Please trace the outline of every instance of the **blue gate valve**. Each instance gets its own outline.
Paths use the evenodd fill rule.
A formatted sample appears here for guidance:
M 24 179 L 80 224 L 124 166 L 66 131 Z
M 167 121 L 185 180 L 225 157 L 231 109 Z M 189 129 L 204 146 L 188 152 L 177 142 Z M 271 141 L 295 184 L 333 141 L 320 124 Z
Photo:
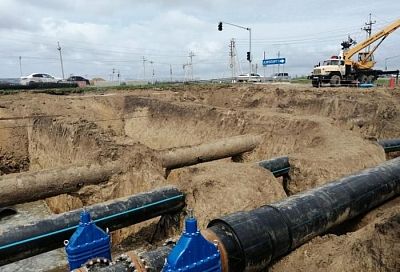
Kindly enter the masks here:
M 185 229 L 176 246 L 172 250 L 166 260 L 163 270 L 163 272 L 221 272 L 221 258 L 220 253 L 216 245 L 206 240 L 201 234 L 197 227 L 197 220 L 193 216 L 192 211 L 189 211 L 189 215 L 185 220 Z
M 70 270 L 79 268 L 88 261 L 96 258 L 101 259 L 111 260 L 111 253 L 110 238 L 109 234 L 105 232 L 101 229 L 95 225 L 95 224 L 91 219 L 90 214 L 84 210 L 80 216 L 80 221 L 79 225 L 74 233 L 71 237 L 69 241 L 64 242 L 69 264 Z

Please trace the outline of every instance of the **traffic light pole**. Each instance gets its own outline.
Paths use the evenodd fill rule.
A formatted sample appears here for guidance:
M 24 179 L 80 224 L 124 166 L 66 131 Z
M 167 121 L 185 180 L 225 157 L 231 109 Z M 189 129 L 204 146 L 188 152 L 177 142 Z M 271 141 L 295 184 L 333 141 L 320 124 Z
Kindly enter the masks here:
M 250 56 L 248 62 L 249 60 L 249 75 L 248 82 L 250 82 L 252 69 L 252 61 L 251 46 L 251 28 L 247 28 L 247 29 L 249 32 L 249 48 Z
M 220 32 L 221 30 L 222 32 L 222 24 L 225 24 L 240 28 L 244 29 L 249 31 L 249 59 L 248 57 L 249 65 L 249 69 L 248 82 L 250 82 L 251 75 L 252 69 L 252 62 L 251 45 L 251 28 L 246 27 L 230 23 L 221 21 L 218 26 Z

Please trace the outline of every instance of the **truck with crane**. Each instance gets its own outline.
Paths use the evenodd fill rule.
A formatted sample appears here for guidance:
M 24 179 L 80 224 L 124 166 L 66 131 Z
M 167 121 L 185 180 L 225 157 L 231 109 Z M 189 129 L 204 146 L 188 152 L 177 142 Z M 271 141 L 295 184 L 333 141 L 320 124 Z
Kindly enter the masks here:
M 393 71 L 385 71 L 372 69 L 376 62 L 374 61 L 373 54 L 384 40 L 393 32 L 400 27 L 400 19 L 398 19 L 381 30 L 360 43 L 357 44 L 354 40 L 348 37 L 348 40 L 341 43 L 342 49 L 339 56 L 334 56 L 320 64 L 315 66 L 311 76 L 313 87 L 319 87 L 323 84 L 329 84 L 334 87 L 343 86 L 348 86 L 360 84 L 372 84 L 380 76 L 393 74 L 399 76 L 399 70 Z M 374 42 L 378 42 L 371 50 L 361 51 L 370 47 Z M 358 59 L 353 61 L 352 57 L 358 53 Z

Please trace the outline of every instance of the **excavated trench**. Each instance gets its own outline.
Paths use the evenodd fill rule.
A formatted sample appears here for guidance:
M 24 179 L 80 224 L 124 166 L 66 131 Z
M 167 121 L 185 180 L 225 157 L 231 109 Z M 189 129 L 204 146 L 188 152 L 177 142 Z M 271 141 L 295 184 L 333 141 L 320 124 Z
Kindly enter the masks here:
M 6 101 L 0 101 L 0 175 L 30 170 L 37 170 L 69 165 L 77 165 L 118 161 L 124 165 L 124 171 L 113 176 L 108 182 L 84 187 L 76 192 L 46 199 L 46 204 L 42 201 L 18 206 L 27 218 L 39 218 L 49 213 L 59 213 L 116 198 L 150 190 L 169 184 L 176 185 L 187 194 L 187 204 L 194 209 L 199 221 L 200 228 L 204 228 L 211 219 L 240 210 L 250 210 L 293 194 L 315 187 L 362 169 L 376 165 L 386 160 L 384 150 L 375 143 L 376 139 L 399 137 L 400 123 L 396 101 L 399 97 L 380 90 L 376 92 L 363 91 L 359 94 L 338 89 L 334 94 L 301 88 L 297 90 L 286 87 L 251 87 L 237 87 L 180 89 L 103 95 L 66 96 L 60 97 L 24 94 L 19 97 L 8 97 Z M 345 257 L 332 250 L 332 262 L 321 263 L 323 258 L 313 246 L 314 240 L 317 248 L 324 250 L 331 243 L 335 245 L 341 244 L 336 240 L 350 240 L 346 245 L 352 257 L 360 246 L 361 255 L 373 259 L 376 254 L 372 246 L 377 246 L 377 252 L 386 252 L 386 245 L 377 245 L 371 237 L 371 247 L 359 245 L 368 242 L 362 240 L 362 232 L 370 235 L 372 222 L 381 222 L 383 229 L 397 221 L 395 215 L 399 213 L 398 198 L 384 205 L 380 212 L 354 220 L 343 229 L 335 230 L 330 234 L 313 240 L 273 265 L 272 271 L 282 271 L 285 266 L 296 262 L 306 269 L 308 263 L 320 263 L 311 269 L 297 271 L 317 271 L 322 268 L 332 268 L 334 264 Z M 246 134 L 261 135 L 261 142 L 255 149 L 232 161 L 227 159 L 172 170 L 167 177 L 157 154 L 161 150 L 210 142 L 223 138 Z M 125 245 L 120 250 L 140 246 L 151 247 L 150 240 L 158 219 L 131 227 L 113 233 L 113 243 Z M 291 166 L 290 179 L 285 183 L 268 171 L 251 163 L 288 154 Z M 396 242 L 395 236 L 391 230 L 381 235 L 389 245 Z M 388 266 L 381 263 L 379 267 L 389 267 L 398 265 L 387 252 Z M 358 264 L 363 268 L 375 268 L 379 265 L 372 261 Z M 301 261 L 300 255 L 305 252 L 312 252 L 311 257 Z M 179 234 L 178 229 L 157 238 L 162 240 L 167 236 Z M 57 253 L 57 258 L 62 264 L 62 253 Z M 29 118 L 11 119 L 22 115 Z M 385 98 L 388 103 L 377 103 Z M 351 239 L 361 239 L 359 244 Z M 141 238 L 134 237 L 139 232 Z M 10 266 L 10 271 L 17 266 Z

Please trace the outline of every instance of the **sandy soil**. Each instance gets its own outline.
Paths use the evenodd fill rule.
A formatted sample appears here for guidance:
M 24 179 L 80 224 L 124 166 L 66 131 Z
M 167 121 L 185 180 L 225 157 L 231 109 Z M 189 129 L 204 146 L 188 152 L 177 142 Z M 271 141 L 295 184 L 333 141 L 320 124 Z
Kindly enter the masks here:
M 399 91 L 380 88 L 365 90 L 346 88 L 313 89 L 307 86 L 277 85 L 214 85 L 200 86 L 186 85 L 163 89 L 108 92 L 104 95 L 90 94 L 63 96 L 24 93 L 0 97 L 0 174 L 48 168 L 69 164 L 76 165 L 93 162 L 119 161 L 126 167 L 124 172 L 114 176 L 105 184 L 88 186 L 71 195 L 63 195 L 47 199 L 46 203 L 53 212 L 58 213 L 114 198 L 149 190 L 168 184 L 174 184 L 187 194 L 187 204 L 194 208 L 202 228 L 210 219 L 239 210 L 248 210 L 286 197 L 285 191 L 292 194 L 320 185 L 387 160 L 383 149 L 374 142 L 379 139 L 400 137 Z M 328 234 L 314 239 L 272 265 L 271 271 L 399 271 L 398 251 L 394 250 L 400 242 L 399 222 L 400 206 L 396 199 L 351 223 L 351 230 Z M 217 139 L 249 133 L 262 135 L 262 143 L 253 151 L 242 156 L 243 163 L 234 163 L 228 159 L 175 170 L 166 176 L 157 155 L 158 150 L 207 142 Z M 271 173 L 254 165 L 253 162 L 287 154 L 291 164 L 291 179 L 286 188 Z M 120 242 L 143 227 L 152 229 L 156 221 L 116 233 L 113 242 Z
M 223 214 L 231 213 L 240 210 L 250 210 L 258 207 L 264 203 L 278 201 L 286 196 L 282 186 L 272 173 L 254 164 L 250 164 L 226 162 L 212 162 L 179 169 L 172 171 L 167 180 L 169 184 L 177 185 L 182 191 L 186 193 L 188 207 L 192 207 L 198 220 L 198 224 L 200 228 L 205 228 L 209 221 Z

